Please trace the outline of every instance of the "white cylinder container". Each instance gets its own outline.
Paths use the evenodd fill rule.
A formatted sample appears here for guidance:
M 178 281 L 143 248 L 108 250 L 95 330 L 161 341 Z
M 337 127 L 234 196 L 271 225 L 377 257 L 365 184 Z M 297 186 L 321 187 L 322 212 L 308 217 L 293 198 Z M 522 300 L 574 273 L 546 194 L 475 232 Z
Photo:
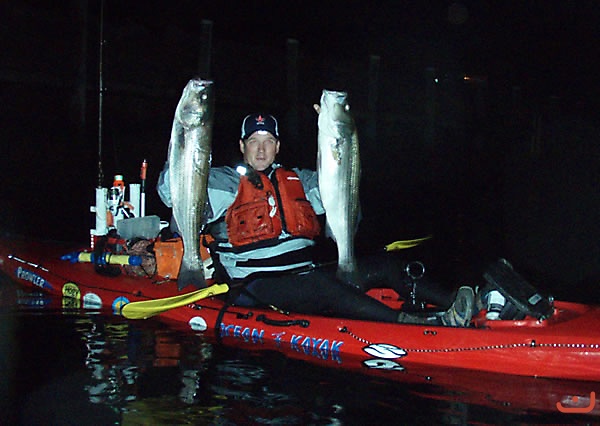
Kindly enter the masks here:
M 129 185 L 129 202 L 133 208 L 133 213 L 135 217 L 141 217 L 140 197 L 141 187 L 140 183 L 133 183 Z

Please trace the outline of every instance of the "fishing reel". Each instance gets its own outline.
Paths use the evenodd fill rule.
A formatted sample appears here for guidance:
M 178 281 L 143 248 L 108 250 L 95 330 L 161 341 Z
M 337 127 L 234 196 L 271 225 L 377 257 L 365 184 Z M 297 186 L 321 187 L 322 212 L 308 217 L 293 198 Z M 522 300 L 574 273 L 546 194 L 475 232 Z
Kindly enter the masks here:
M 417 298 L 417 287 L 418 281 L 424 277 L 425 273 L 425 265 L 419 261 L 410 261 L 405 266 L 404 270 L 410 279 L 410 283 L 406 283 L 410 286 L 409 295 L 403 306 L 403 311 L 423 311 L 426 306 L 426 302 Z

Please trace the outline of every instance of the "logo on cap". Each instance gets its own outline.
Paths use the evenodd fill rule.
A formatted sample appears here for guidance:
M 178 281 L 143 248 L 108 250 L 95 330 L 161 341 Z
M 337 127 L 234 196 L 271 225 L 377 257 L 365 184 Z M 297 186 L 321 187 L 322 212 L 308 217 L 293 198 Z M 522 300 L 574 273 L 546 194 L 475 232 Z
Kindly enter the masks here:
M 263 115 L 262 113 L 260 114 L 252 114 L 245 117 L 243 121 L 242 126 L 241 138 L 245 139 L 250 136 L 253 132 L 260 131 L 266 131 L 270 133 L 277 138 L 279 137 L 278 126 L 277 120 L 272 115 L 268 114 Z

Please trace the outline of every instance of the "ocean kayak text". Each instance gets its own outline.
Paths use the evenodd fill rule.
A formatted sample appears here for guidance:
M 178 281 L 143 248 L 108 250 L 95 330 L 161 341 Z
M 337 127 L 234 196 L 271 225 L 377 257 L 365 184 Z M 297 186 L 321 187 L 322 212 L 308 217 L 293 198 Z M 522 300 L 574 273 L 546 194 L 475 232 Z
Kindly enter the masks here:
M 340 348 L 345 342 L 340 341 L 318 338 L 302 335 L 289 334 L 285 332 L 273 333 L 272 337 L 278 347 L 289 344 L 289 348 L 295 351 L 324 360 L 331 360 L 341 364 Z M 230 325 L 221 323 L 220 337 L 230 337 L 243 340 L 250 343 L 257 344 L 264 344 L 264 338 L 265 330 L 229 324 Z

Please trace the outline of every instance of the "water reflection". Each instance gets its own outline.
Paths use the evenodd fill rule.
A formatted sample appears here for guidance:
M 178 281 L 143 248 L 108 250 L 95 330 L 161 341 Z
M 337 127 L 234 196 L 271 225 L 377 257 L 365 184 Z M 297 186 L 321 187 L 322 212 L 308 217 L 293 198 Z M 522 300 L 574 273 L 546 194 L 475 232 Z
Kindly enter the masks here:
M 218 413 L 219 404 L 201 397 L 200 391 L 203 375 L 212 356 L 212 344 L 202 341 L 202 336 L 186 335 L 166 329 L 158 322 L 131 323 L 115 316 L 86 316 L 76 318 L 75 327 L 88 350 L 84 363 L 91 373 L 89 384 L 85 386 L 90 402 L 109 405 L 121 412 L 124 421 L 145 424 L 151 419 L 158 421 L 168 413 L 171 421 L 177 421 L 177 416 L 183 420 L 207 416 L 211 417 Z M 190 411 L 185 407 L 196 405 L 197 410 Z M 161 413 L 161 406 L 167 411 Z
M 263 350 L 218 345 L 201 335 L 172 329 L 155 318 L 143 321 L 127 321 L 108 312 L 64 309 L 60 301 L 18 292 L 14 298 L 2 298 L 17 309 L 12 310 L 12 333 L 2 330 L 4 338 L 12 334 L 14 343 L 12 352 L 4 347 L 3 356 L 11 354 L 14 361 L 11 424 L 122 424 L 126 425 L 197 424 L 233 425 L 244 424 L 468 424 L 472 423 L 499 424 L 563 422 L 588 422 L 596 416 L 560 414 L 552 406 L 566 396 L 587 393 L 596 384 L 543 380 L 420 368 L 408 365 L 405 371 L 334 368 L 318 365 L 308 359 L 294 359 L 295 355 Z
M 87 350 L 85 365 L 91 372 L 91 384 L 84 386 L 88 393 L 90 402 L 97 403 L 119 404 L 125 401 L 136 400 L 134 386 L 138 376 L 138 367 L 131 364 L 136 361 L 129 350 L 131 346 L 135 347 L 135 343 L 129 344 L 135 339 L 136 331 L 129 328 L 127 323 L 115 324 L 107 324 L 91 321 L 91 317 L 75 318 L 75 328 L 81 335 Z

